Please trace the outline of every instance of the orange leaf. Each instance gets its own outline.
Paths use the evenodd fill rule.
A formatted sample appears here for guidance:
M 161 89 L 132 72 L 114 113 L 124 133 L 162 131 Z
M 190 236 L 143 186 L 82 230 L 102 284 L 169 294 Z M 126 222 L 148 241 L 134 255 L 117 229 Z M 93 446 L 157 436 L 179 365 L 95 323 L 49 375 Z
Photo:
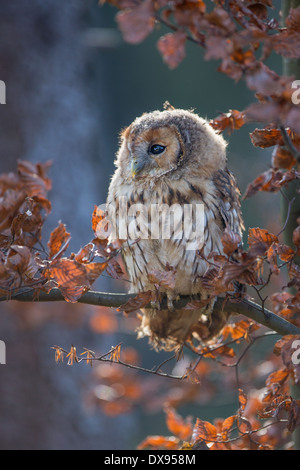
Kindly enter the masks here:
M 210 124 L 215 130 L 222 131 L 226 129 L 231 132 L 231 131 L 239 129 L 245 124 L 244 115 L 243 113 L 236 110 L 230 110 L 230 112 L 222 114 L 211 121 L 210 120 Z M 218 38 L 219 44 L 220 42 L 220 38 Z
M 49 258 L 57 257 L 61 257 L 61 256 L 66 249 L 67 249 L 70 238 L 70 233 L 67 232 L 65 224 L 61 223 L 51 232 L 50 237 L 48 244 L 49 252 Z
M 232 427 L 236 420 L 236 414 L 225 419 L 222 425 L 222 440 L 224 440 L 224 441 L 228 439 L 228 435 Z
M 192 436 L 193 428 L 190 417 L 185 420 L 175 412 L 173 408 L 168 407 L 165 411 L 166 411 L 166 423 L 168 428 L 170 432 L 182 440 L 187 440 Z
M 138 295 L 133 298 L 129 300 L 124 304 L 117 309 L 119 311 L 123 311 L 126 313 L 130 313 L 140 309 L 141 308 L 145 307 L 151 300 L 152 296 L 152 291 L 150 290 L 148 291 L 139 293 Z
M 185 51 L 186 35 L 184 31 L 178 31 L 174 33 L 168 33 L 160 38 L 157 44 L 158 49 L 167 65 L 172 69 L 176 68 L 182 61 L 185 57 Z
M 103 272 L 107 267 L 107 262 L 93 262 L 84 265 L 87 276 L 87 278 L 89 282 L 89 284 L 92 284 Z
M 216 440 L 217 438 L 217 430 L 215 426 L 209 422 L 200 419 L 198 417 L 193 431 L 192 442 L 194 443 L 198 441 L 199 440 L 203 440 L 207 442 L 212 442 Z
M 116 17 L 117 22 L 120 29 L 123 35 L 125 41 L 132 44 L 136 44 L 141 42 L 150 34 L 154 27 L 155 22 L 154 17 L 154 5 L 152 0 L 145 0 L 136 6 L 132 9 L 127 9 L 118 13 Z
M 286 245 L 280 244 L 282 245 L 278 245 L 277 249 L 277 253 L 280 259 L 280 260 L 285 261 L 283 262 L 289 261 L 293 258 L 295 254 L 294 250 L 290 247 Z
M 284 147 L 283 147 L 276 145 L 272 154 L 272 167 L 275 169 L 286 169 L 290 170 L 292 167 L 296 165 L 296 160 L 294 156 Z
M 138 446 L 138 450 L 140 450 L 150 448 L 154 449 L 171 450 L 177 450 L 180 442 L 178 438 L 171 436 L 172 437 L 158 436 L 149 436 L 143 441 Z
M 241 242 L 241 237 L 239 234 L 235 233 L 228 228 L 230 227 L 226 227 L 221 239 L 222 244 L 224 253 L 228 256 L 232 255 L 237 249 Z
M 259 228 L 250 228 L 248 235 L 248 241 L 249 247 L 253 256 L 263 256 L 273 243 L 278 243 L 278 237 L 268 232 L 267 230 Z
M 244 411 L 247 403 L 247 397 L 245 393 L 244 393 L 242 389 L 239 389 L 239 398 L 238 396 L 240 408 L 243 412 Z

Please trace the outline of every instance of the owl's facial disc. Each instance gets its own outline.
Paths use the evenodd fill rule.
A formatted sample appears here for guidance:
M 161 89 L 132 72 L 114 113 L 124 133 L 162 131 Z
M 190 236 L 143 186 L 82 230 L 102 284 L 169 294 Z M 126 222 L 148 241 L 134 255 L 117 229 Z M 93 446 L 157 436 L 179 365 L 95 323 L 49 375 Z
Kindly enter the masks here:
M 155 176 L 175 167 L 179 155 L 181 150 L 177 135 L 172 127 L 163 126 L 158 128 L 151 128 L 139 133 L 135 138 L 130 147 L 132 157 L 131 158 L 131 173 L 133 178 L 145 176 Z

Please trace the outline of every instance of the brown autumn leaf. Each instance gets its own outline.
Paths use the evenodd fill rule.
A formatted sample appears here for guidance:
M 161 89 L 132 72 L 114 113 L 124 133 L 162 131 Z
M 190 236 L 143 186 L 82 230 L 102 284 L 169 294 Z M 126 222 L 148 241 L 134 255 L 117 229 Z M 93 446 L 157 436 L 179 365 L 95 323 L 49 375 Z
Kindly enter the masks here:
M 293 433 L 296 427 L 296 426 L 300 424 L 300 408 L 296 400 L 292 399 L 290 405 L 288 415 L 288 421 L 287 428 L 290 433 Z
M 262 62 L 257 62 L 257 66 L 249 70 L 246 76 L 246 81 L 248 88 L 262 94 L 267 96 L 274 95 L 281 95 L 284 90 L 284 85 L 281 81 L 279 76 Z
M 247 403 L 247 397 L 243 390 L 241 389 L 238 390 L 239 394 L 239 398 L 238 396 L 240 410 L 243 411 L 245 410 Z
M 219 346 L 214 350 L 209 352 L 209 354 L 203 354 L 207 357 L 216 358 L 217 356 L 228 357 L 226 358 L 231 358 L 235 357 L 235 352 L 233 348 L 232 348 L 228 345 L 224 344 L 224 345 Z
M 288 284 L 288 287 L 300 287 L 300 268 L 297 264 L 293 263 L 291 263 L 288 267 L 288 272 L 290 280 Z
M 176 271 L 175 271 L 171 269 L 169 270 L 162 271 L 158 270 L 154 270 L 148 273 L 148 278 L 150 282 L 159 286 L 162 287 L 169 289 L 173 289 L 175 288 L 176 276 Z
M 202 0 L 192 1 L 194 0 L 187 0 L 183 3 L 176 3 L 171 7 L 173 7 L 172 12 L 174 16 L 175 21 L 179 26 L 193 29 L 193 25 L 194 25 L 197 19 L 201 19 L 203 14 L 206 10 L 206 3 Z M 164 16 L 164 11 L 162 13 Z
M 285 169 L 289 170 L 296 165 L 296 160 L 294 156 L 284 147 L 277 145 L 276 145 L 272 153 L 272 167 L 275 169 Z
M 92 216 L 92 229 L 95 234 L 96 232 L 98 223 L 105 217 L 105 213 L 99 206 L 95 205 L 94 208 Z
M 275 305 L 275 307 L 278 303 L 281 308 L 281 304 L 283 304 L 289 302 L 292 298 L 293 300 L 293 296 L 291 293 L 287 292 L 278 292 L 280 293 L 276 293 L 272 294 L 271 299 L 271 300 Z M 278 356 L 279 354 L 281 352 L 278 352 Z M 274 353 L 276 354 L 275 351 L 274 349 Z
M 248 234 L 248 242 L 251 254 L 253 253 L 254 256 L 261 256 L 265 254 L 268 249 L 274 243 L 278 243 L 278 237 L 272 234 L 265 229 L 257 228 L 250 228 Z
M 275 274 L 278 275 L 280 272 L 277 261 L 277 248 L 278 244 L 276 243 L 272 243 L 270 247 L 266 250 L 267 259 L 269 263 L 270 270 Z
M 10 228 L 12 221 L 17 214 L 26 197 L 26 193 L 23 191 L 19 191 L 11 189 L 7 189 L 1 197 L 0 214 L 0 230 L 3 231 Z
M 293 232 L 293 242 L 298 248 L 300 244 L 300 243 L 300 225 L 296 227 Z
M 268 392 L 273 396 L 277 394 L 280 388 L 285 382 L 289 376 L 289 372 L 286 367 L 278 370 L 271 373 L 266 380 L 266 382 L 267 392 Z
M 251 197 L 259 191 L 277 192 L 289 182 L 300 178 L 300 173 L 293 168 L 291 170 L 287 171 L 270 169 L 263 173 L 258 176 L 253 182 L 249 184 L 243 197 L 244 200 Z
M 238 416 L 234 415 L 227 418 L 223 421 L 222 428 L 222 434 L 221 432 L 222 440 L 224 441 L 228 439 L 228 435 L 233 426 L 236 421 L 237 417 Z
M 197 418 L 194 428 L 192 436 L 192 442 L 195 443 L 200 440 L 200 441 L 204 441 L 203 440 L 207 443 L 216 441 L 217 437 L 217 430 L 215 426 L 209 422 L 207 421 L 202 420 L 199 418 Z
M 75 260 L 71 260 L 66 258 L 55 259 L 55 260 L 51 262 L 48 269 L 50 278 L 57 282 L 58 286 L 66 288 L 70 287 L 81 286 L 88 286 L 89 284 L 87 275 L 85 265 L 79 263 Z
M 121 11 L 117 14 L 116 19 L 125 41 L 131 44 L 137 44 L 143 41 L 152 31 L 154 27 L 155 22 L 154 15 L 155 11 L 154 8 L 154 4 L 152 0 L 145 0 L 138 5 L 131 9 L 126 9 L 123 11 Z
M 278 355 L 280 354 L 284 365 L 286 366 L 285 370 L 290 376 L 296 385 L 300 383 L 300 365 L 297 363 L 299 354 L 297 352 L 299 349 L 300 339 L 300 335 L 286 335 L 279 340 L 275 345 L 274 349 L 274 353 Z
M 144 307 L 149 304 L 152 298 L 153 293 L 151 290 L 147 290 L 149 291 L 139 293 L 133 298 L 129 300 L 124 304 L 120 306 L 117 310 L 120 311 L 124 311 L 125 313 L 129 313 L 134 312 Z
M 20 180 L 23 184 L 24 189 L 27 195 L 31 197 L 36 196 L 42 198 L 46 198 L 48 192 L 51 188 L 51 181 L 46 175 L 47 172 L 52 162 L 47 162 L 43 164 L 40 163 L 36 164 L 26 161 L 18 160 L 18 172 Z
M 187 378 L 190 382 L 190 383 L 194 384 L 198 384 L 198 386 L 201 382 L 200 376 L 199 375 L 196 370 L 191 367 L 188 367 L 186 370 L 185 374 Z
M 6 267 L 21 274 L 23 274 L 26 270 L 30 262 L 31 258 L 31 252 L 29 248 L 25 246 L 11 245 L 10 249 L 7 256 L 6 263 Z
M 276 144 L 280 145 L 284 145 L 284 142 L 281 130 L 276 128 L 257 129 L 257 127 L 250 135 L 251 140 L 252 144 L 256 147 L 267 148 L 273 146 L 277 145 Z
M 295 255 L 295 254 L 294 250 L 290 247 L 286 245 L 282 244 L 281 244 L 279 245 L 278 245 L 276 250 L 279 257 L 281 261 L 287 262 L 292 260 Z
M 235 233 L 227 226 L 222 236 L 221 240 L 223 247 L 223 251 L 226 255 L 230 257 L 237 249 L 241 243 L 241 237 L 239 234 Z
M 226 128 L 230 133 L 231 131 L 240 129 L 245 123 L 244 116 L 243 112 L 241 112 L 237 110 L 231 110 L 227 113 L 224 113 L 214 119 L 210 121 L 210 125 L 216 130 L 221 132 L 225 130 Z
M 296 7 L 298 8 L 291 8 L 285 21 L 286 25 L 289 30 L 292 30 L 299 31 L 300 27 L 300 7 Z
M 223 341 L 230 337 L 234 340 L 245 338 L 245 340 L 248 336 L 250 332 L 251 333 L 259 328 L 259 325 L 250 320 L 242 320 L 229 324 L 225 325 L 225 326 L 222 330 L 222 335 Z
M 79 250 L 74 256 L 74 259 L 79 262 L 85 264 L 90 262 L 94 255 L 94 244 L 90 242 Z
M 121 279 L 121 277 L 124 273 L 119 263 L 115 258 L 112 258 L 108 260 L 106 270 L 109 276 L 110 275 L 112 278 L 117 279 Z
M 103 272 L 107 267 L 108 263 L 106 262 L 90 262 L 92 263 L 84 264 L 86 275 L 89 285 L 93 284 L 95 281 Z
M 51 232 L 48 244 L 49 252 L 49 258 L 57 258 L 61 257 L 67 248 L 71 237 L 70 238 L 70 233 L 67 232 L 65 224 L 61 223 L 59 223 L 59 225 Z
M 300 57 L 300 35 L 299 31 L 287 30 L 283 30 L 275 34 L 271 38 L 271 44 L 276 53 L 281 55 L 284 57 L 291 59 L 296 59 Z
M 270 128 L 258 129 L 256 128 L 250 135 L 251 141 L 253 145 L 258 147 L 265 148 L 271 147 L 277 145 L 284 146 L 285 144 L 281 130 L 276 128 Z M 300 145 L 300 136 L 288 128 L 286 131 L 287 134 L 292 141 L 296 147 Z
M 215 281 L 221 288 L 223 284 L 224 292 L 235 290 L 233 285 L 232 287 L 232 281 L 237 281 L 242 284 L 255 285 L 261 285 L 263 281 L 259 276 L 259 260 L 246 252 L 240 254 L 238 262 L 231 262 L 229 261 L 223 265 L 221 270 Z
M 189 440 L 193 431 L 193 427 L 190 416 L 185 420 L 172 408 L 168 406 L 165 410 L 166 414 L 166 424 L 170 432 L 181 440 Z
M 94 210 L 92 216 L 92 229 L 94 233 L 98 240 L 108 240 L 111 231 L 111 227 L 110 223 L 106 217 L 107 213 L 103 211 L 101 207 L 95 205 Z
M 177 438 L 173 436 L 169 437 L 162 436 L 156 435 L 158 436 L 149 436 L 138 445 L 137 449 L 140 450 L 148 449 L 149 448 L 155 450 L 176 450 L 178 449 L 180 440 Z
M 157 45 L 158 49 L 162 56 L 165 63 L 172 69 L 176 68 L 183 60 L 186 54 L 185 49 L 186 37 L 186 33 L 183 31 L 178 31 L 174 33 L 168 33 L 164 36 L 159 39 Z

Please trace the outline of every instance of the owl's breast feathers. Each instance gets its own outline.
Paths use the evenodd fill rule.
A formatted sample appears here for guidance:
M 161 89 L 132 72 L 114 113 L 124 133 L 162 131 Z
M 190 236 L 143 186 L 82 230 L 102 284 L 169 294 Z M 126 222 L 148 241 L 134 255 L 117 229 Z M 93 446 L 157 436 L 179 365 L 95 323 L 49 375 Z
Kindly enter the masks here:
M 138 232 L 136 238 L 128 239 L 123 246 L 123 258 L 126 265 L 131 283 L 130 293 L 156 289 L 147 276 L 154 270 L 164 271 L 168 265 L 176 272 L 174 295 L 188 295 L 202 292 L 200 277 L 204 275 L 209 266 L 203 258 L 199 257 L 198 250 L 202 248 L 202 253 L 206 258 L 211 252 L 222 253 L 221 237 L 226 224 L 233 230 L 240 234 L 242 224 L 239 201 L 239 193 L 233 177 L 228 170 L 218 170 L 211 179 L 191 177 L 174 180 L 161 178 L 151 189 L 142 183 L 122 188 L 116 186 L 114 196 L 110 199 L 109 212 L 115 211 L 114 219 L 119 229 L 120 197 L 125 198 L 128 218 L 126 222 L 130 230 L 136 223 L 136 229 L 140 230 L 138 219 L 139 211 L 132 212 L 133 206 L 143 205 L 144 217 L 146 213 L 146 231 Z M 153 216 L 158 214 L 160 231 L 164 212 L 160 209 L 175 207 L 177 204 L 183 209 L 185 205 L 202 206 L 203 225 L 202 246 L 188 245 L 188 240 L 194 227 L 185 227 L 184 233 L 180 236 L 173 223 L 167 233 L 167 238 L 163 238 L 161 231 L 153 238 L 149 224 L 153 222 Z M 181 227 L 184 228 L 184 213 L 182 209 Z

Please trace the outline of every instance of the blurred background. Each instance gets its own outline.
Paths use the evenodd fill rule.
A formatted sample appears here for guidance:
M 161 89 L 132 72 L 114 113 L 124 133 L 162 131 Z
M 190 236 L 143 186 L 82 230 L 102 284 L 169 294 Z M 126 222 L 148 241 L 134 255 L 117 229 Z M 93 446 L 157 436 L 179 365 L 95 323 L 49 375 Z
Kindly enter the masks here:
M 199 114 L 210 119 L 230 109 L 242 110 L 254 99 L 243 83 L 236 83 L 217 71 L 218 62 L 204 62 L 202 50 L 193 44 L 187 44 L 187 58 L 172 72 L 163 62 L 156 47 L 156 41 L 166 30 L 158 29 L 143 44 L 132 46 L 124 43 L 115 23 L 116 8 L 106 4 L 100 6 L 97 0 L 73 0 L 65 3 L 60 0 L 0 0 L 0 79 L 6 83 L 6 105 L 0 105 L 0 172 L 15 171 L 18 158 L 35 162 L 53 161 L 50 174 L 54 186 L 50 194 L 52 210 L 44 229 L 44 242 L 61 219 L 72 236 L 70 249 L 76 252 L 93 238 L 91 219 L 94 206 L 105 202 L 109 182 L 114 169 L 113 160 L 118 147 L 118 133 L 141 113 L 161 108 L 167 99 L 174 107 L 193 108 Z M 112 345 L 123 342 L 132 361 L 136 348 L 143 364 L 150 368 L 164 357 L 150 350 L 146 339 L 137 341 L 134 332 L 120 331 L 110 324 L 100 325 L 99 309 L 80 305 L 0 303 L 0 338 L 6 342 L 7 364 L 0 367 L 0 449 L 132 449 L 149 434 L 167 433 L 163 417 L 153 398 L 161 393 L 160 383 L 141 375 L 152 395 L 152 404 L 146 411 L 141 403 L 127 407 L 120 411 L 96 405 L 109 400 L 108 377 L 113 368 L 98 371 L 83 365 L 70 367 L 65 363 L 56 365 L 51 347 L 56 344 L 67 349 L 73 344 L 79 349 L 87 347 L 99 353 L 107 352 Z M 235 174 L 242 192 L 257 175 L 269 167 L 270 153 L 253 147 L 248 136 L 255 126 L 246 126 L 227 137 L 229 167 Z M 247 228 L 260 225 L 276 233 L 281 225 L 277 213 L 278 198 L 271 194 L 260 194 L 242 204 Z M 190 412 L 205 419 L 228 413 L 233 401 L 229 394 L 225 401 L 210 403 L 207 393 Z M 95 286 L 98 290 L 120 292 L 126 290 L 126 285 L 102 275 Z M 272 58 L 274 69 L 280 72 L 280 65 Z M 170 382 L 161 387 L 171 387 Z

